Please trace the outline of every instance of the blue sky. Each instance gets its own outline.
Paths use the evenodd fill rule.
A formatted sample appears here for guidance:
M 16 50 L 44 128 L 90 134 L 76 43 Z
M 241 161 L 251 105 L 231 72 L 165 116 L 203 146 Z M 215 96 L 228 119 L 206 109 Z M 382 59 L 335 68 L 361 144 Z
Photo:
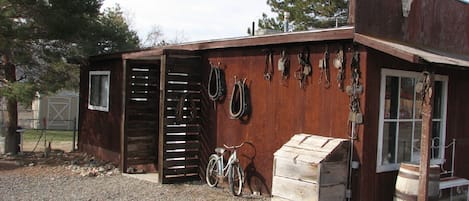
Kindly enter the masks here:
M 159 26 L 167 40 L 172 40 L 176 36 L 180 37 L 182 35 L 185 41 L 194 41 L 216 39 L 233 37 L 246 36 L 248 27 L 252 26 L 252 22 L 261 18 L 263 12 L 273 15 L 270 11 L 270 7 L 266 4 L 266 0 L 174 0 L 170 1 L 166 0 L 105 0 L 103 8 L 113 6 L 118 2 L 125 14 L 130 20 L 132 28 L 138 32 L 140 38 L 143 39 L 150 30 L 155 26 Z

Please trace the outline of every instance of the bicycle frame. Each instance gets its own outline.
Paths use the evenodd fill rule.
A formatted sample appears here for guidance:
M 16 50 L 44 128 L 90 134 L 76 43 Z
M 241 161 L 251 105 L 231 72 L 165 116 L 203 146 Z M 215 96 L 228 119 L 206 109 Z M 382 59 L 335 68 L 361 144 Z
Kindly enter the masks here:
M 239 161 L 237 158 L 237 150 L 235 149 L 233 149 L 233 151 L 227 161 L 225 165 L 224 160 L 224 153 L 220 153 L 214 154 L 213 155 L 217 157 L 217 162 L 219 165 L 218 176 L 225 177 L 228 175 L 228 171 L 227 171 L 231 166 L 232 164 L 240 162 Z
M 233 195 L 238 196 L 242 193 L 242 188 L 244 181 L 244 175 L 242 167 L 240 167 L 239 160 L 237 157 L 237 149 L 244 145 L 244 141 L 242 144 L 235 146 L 230 146 L 224 145 L 225 148 L 219 148 L 221 147 L 215 149 L 216 154 L 212 154 L 209 159 L 206 170 L 206 178 L 207 184 L 211 187 L 215 187 L 219 182 L 224 180 L 224 178 L 228 178 L 229 188 Z M 227 150 L 230 150 L 230 155 L 228 159 L 225 164 L 225 154 Z

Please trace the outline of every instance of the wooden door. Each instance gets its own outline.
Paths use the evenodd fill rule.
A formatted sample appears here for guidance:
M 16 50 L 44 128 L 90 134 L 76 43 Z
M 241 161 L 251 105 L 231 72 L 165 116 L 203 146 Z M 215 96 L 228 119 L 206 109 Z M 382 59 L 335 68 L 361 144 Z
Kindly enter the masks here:
M 159 164 L 160 182 L 165 183 L 170 183 L 181 182 L 200 179 L 199 175 L 200 157 L 200 136 L 202 131 L 200 113 L 201 115 L 201 71 L 200 58 L 193 53 L 188 51 L 174 51 L 166 50 L 162 58 L 161 69 L 160 86 L 160 131 Z
M 159 116 L 159 81 L 160 75 L 159 70 L 159 60 L 155 61 L 127 61 L 127 71 L 126 110 L 124 146 L 124 172 L 128 167 L 132 167 L 138 170 L 144 170 L 147 172 L 154 172 L 157 170 L 158 148 Z

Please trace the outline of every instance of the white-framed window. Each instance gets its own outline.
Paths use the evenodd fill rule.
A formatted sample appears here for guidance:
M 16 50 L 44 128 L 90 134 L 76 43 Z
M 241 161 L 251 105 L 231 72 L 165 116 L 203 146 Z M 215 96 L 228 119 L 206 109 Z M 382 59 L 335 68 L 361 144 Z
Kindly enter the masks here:
M 109 111 L 109 101 L 110 71 L 90 71 L 89 74 L 89 88 L 88 109 L 93 110 L 105 111 Z
M 416 84 L 422 76 L 422 73 L 416 72 L 386 69 L 382 69 L 381 73 L 380 96 L 379 128 L 377 162 L 377 172 L 381 172 L 398 170 L 400 162 L 406 162 L 419 163 L 420 157 L 420 141 L 422 121 L 422 116 L 421 114 L 423 101 L 421 96 L 417 93 L 415 88 Z M 434 97 L 432 127 L 431 164 L 442 164 L 444 155 L 446 119 L 447 88 L 448 82 L 448 76 L 435 75 L 434 90 L 433 89 Z

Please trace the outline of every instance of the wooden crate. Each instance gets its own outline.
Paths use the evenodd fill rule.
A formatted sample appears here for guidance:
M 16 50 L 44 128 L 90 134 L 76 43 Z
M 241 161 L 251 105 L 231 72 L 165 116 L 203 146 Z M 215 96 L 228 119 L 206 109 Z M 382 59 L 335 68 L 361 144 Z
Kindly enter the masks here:
M 297 201 L 301 200 L 316 201 L 325 200 L 330 201 L 341 200 L 345 200 L 346 183 L 348 179 L 348 157 L 349 143 L 347 140 L 307 134 L 298 134 L 293 137 L 278 150 L 274 154 L 272 193 L 273 197 L 278 200 L 293 200 Z

